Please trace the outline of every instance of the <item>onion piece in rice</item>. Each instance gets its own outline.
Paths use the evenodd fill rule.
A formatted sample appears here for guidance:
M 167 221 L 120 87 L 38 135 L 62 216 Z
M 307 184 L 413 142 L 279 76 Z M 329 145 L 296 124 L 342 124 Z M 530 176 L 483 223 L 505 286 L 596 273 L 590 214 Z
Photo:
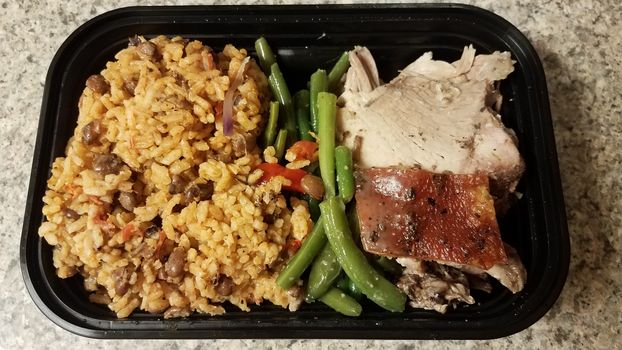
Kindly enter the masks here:
M 224 98 L 222 119 L 223 121 L 223 134 L 227 136 L 231 135 L 233 131 L 233 107 L 234 95 L 237 90 L 238 86 L 242 83 L 245 69 L 248 62 L 249 62 L 250 58 L 248 55 L 242 62 L 238 69 L 236 76 L 233 82 L 227 91 Z

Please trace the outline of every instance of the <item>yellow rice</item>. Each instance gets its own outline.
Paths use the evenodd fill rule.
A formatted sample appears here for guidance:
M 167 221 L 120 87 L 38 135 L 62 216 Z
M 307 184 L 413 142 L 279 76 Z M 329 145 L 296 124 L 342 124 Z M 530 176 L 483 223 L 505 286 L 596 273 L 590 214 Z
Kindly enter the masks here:
M 304 238 L 310 230 L 311 223 L 306 203 L 293 198 L 288 204 L 280 189 L 286 180 L 280 176 L 260 185 L 261 172 L 254 167 L 263 161 L 275 162 L 273 148 L 263 152 L 251 141 L 243 154 L 237 154 L 231 137 L 223 135 L 221 118 L 217 110 L 248 52 L 228 44 L 218 55 L 199 42 L 161 36 L 150 40 L 157 48 L 157 55 L 151 59 L 140 54 L 136 46 L 131 46 L 119 52 L 101 73 L 110 86 L 110 91 L 101 94 L 87 87 L 80 98 L 77 126 L 66 148 L 66 156 L 55 159 L 44 200 L 43 212 L 47 220 L 40 227 L 39 234 L 54 247 L 53 262 L 59 277 L 67 278 L 80 273 L 91 301 L 105 304 L 122 319 L 137 309 L 170 317 L 185 316 L 194 311 L 213 315 L 224 313 L 222 302 L 227 301 L 244 310 L 265 300 L 293 310 L 299 303 L 299 296 L 289 294 L 275 284 L 276 272 L 290 240 Z M 233 113 L 236 133 L 257 136 L 263 125 L 269 98 L 266 78 L 252 59 L 246 67 L 243 82 L 238 86 Z M 168 187 L 173 176 L 190 172 L 197 174 L 194 183 L 214 182 L 212 199 L 189 203 L 180 210 L 182 194 L 169 194 Z M 95 154 L 116 154 L 124 163 L 119 174 L 102 175 L 91 169 Z M 183 273 L 178 277 L 159 276 L 168 258 L 161 252 L 181 247 L 185 253 Z M 82 139 L 82 128 L 93 120 L 101 121 L 104 131 L 98 144 L 88 146 Z M 131 212 L 120 208 L 115 198 L 119 191 L 134 192 L 144 200 Z M 115 290 L 115 278 L 120 271 L 127 271 L 128 291 L 119 296 Z M 224 275 L 234 282 L 230 295 L 219 295 L 216 286 Z M 161 233 L 150 238 L 144 230 L 161 218 Z M 123 86 L 129 79 L 135 83 L 134 96 Z M 210 66 L 209 54 L 216 59 L 216 67 Z M 68 208 L 80 216 L 69 219 Z M 126 242 L 123 229 L 131 233 Z

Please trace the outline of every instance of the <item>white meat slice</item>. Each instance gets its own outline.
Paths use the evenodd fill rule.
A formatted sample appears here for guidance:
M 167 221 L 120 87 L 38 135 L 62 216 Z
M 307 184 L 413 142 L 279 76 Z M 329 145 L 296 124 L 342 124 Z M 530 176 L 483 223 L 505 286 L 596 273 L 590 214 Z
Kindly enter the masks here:
M 507 257 L 507 262 L 504 264 L 497 264 L 485 272 L 489 275 L 496 279 L 504 286 L 514 293 L 517 293 L 523 289 L 526 281 L 527 275 L 526 269 L 522 263 L 516 250 L 507 244 L 504 244 Z
M 493 194 L 502 194 L 513 191 L 524 168 L 513 132 L 505 128 L 500 118 L 490 106 L 499 98 L 490 98 L 491 92 L 495 91 L 494 82 L 504 78 L 514 69 L 509 53 L 496 52 L 490 55 L 476 55 L 473 47 L 465 47 L 461 60 L 451 63 L 432 60 L 432 53 L 427 53 L 408 66 L 390 83 L 373 88 L 378 79 L 373 59 L 366 48 L 358 47 L 350 53 L 351 66 L 347 74 L 344 93 L 340 97 L 337 122 L 342 144 L 354 148 L 358 167 L 418 166 L 432 172 L 450 172 L 460 174 L 483 172 L 489 175 Z
M 347 73 L 344 89 L 352 91 L 371 92 L 380 85 L 380 82 L 377 68 L 375 64 L 375 61 L 368 49 L 356 45 L 349 55 L 350 66 L 354 69 L 349 69 Z

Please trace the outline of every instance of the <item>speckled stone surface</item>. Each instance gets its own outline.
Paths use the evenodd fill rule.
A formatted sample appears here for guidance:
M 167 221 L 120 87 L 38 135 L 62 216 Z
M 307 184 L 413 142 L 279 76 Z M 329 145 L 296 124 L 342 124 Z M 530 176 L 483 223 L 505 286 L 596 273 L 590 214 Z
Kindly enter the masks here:
M 131 1 L 108 0 L 89 3 L 50 0 L 16 1 L 0 0 L 0 145 L 2 164 L 0 173 L 0 289 L 0 349 L 62 349 L 85 348 L 121 349 L 188 348 L 230 349 L 249 348 L 333 349 L 374 348 L 418 349 L 479 348 L 504 349 L 510 348 L 551 349 L 622 348 L 622 276 L 620 272 L 622 244 L 622 6 L 618 0 L 600 1 L 504 1 L 486 0 L 469 2 L 492 10 L 512 22 L 530 38 L 541 57 L 546 71 L 573 249 L 569 277 L 561 297 L 546 316 L 527 330 L 503 339 L 487 341 L 384 341 L 253 340 L 181 341 L 132 340 L 104 341 L 78 337 L 54 325 L 36 308 L 25 290 L 20 271 L 18 247 L 45 75 L 54 53 L 66 37 L 81 24 L 96 15 L 112 9 L 135 4 Z

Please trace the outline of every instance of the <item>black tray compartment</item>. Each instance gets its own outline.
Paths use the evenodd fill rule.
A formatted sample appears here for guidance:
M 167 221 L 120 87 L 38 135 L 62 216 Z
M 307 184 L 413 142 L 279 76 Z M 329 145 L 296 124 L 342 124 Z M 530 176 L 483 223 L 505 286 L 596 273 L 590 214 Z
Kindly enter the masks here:
M 477 339 L 502 337 L 525 329 L 544 315 L 557 299 L 567 276 L 570 251 L 566 219 L 544 72 L 535 50 L 520 31 L 499 16 L 474 6 L 418 4 L 414 5 L 236 6 L 135 7 L 119 9 L 100 15 L 78 28 L 60 47 L 49 68 L 43 98 L 20 249 L 21 265 L 26 286 L 35 303 L 53 322 L 74 333 L 94 338 L 358 338 L 391 339 Z M 294 313 L 269 305 L 256 306 L 250 314 L 232 309 L 226 315 L 215 317 L 195 314 L 186 319 L 164 320 L 157 315 L 135 312 L 129 319 L 118 320 L 107 308 L 89 303 L 79 277 L 62 280 L 55 276 L 51 247 L 38 237 L 37 230 L 42 221 L 42 198 L 53 159 L 62 155 L 75 126 L 78 100 L 87 77 L 101 70 L 135 33 L 151 37 L 161 34 L 197 39 L 215 48 L 222 48 L 227 42 L 253 51 L 254 39 L 263 34 L 277 51 L 281 68 L 293 89 L 302 87 L 312 72 L 319 67 L 329 68 L 340 53 L 356 44 L 368 46 L 376 58 L 383 80 L 390 80 L 402 68 L 426 51 L 434 51 L 436 59 L 458 59 L 464 45 L 473 44 L 479 52 L 510 51 L 516 63 L 514 73 L 501 85 L 505 103 L 502 112 L 505 124 L 515 130 L 528 168 L 518 188 L 525 195 L 500 222 L 504 240 L 516 247 L 528 270 L 528 281 L 524 290 L 516 296 L 497 286 L 491 295 L 476 294 L 477 305 L 459 308 L 444 315 L 411 309 L 404 313 L 393 314 L 366 303 L 363 315 L 357 318 L 344 317 L 316 303 Z

